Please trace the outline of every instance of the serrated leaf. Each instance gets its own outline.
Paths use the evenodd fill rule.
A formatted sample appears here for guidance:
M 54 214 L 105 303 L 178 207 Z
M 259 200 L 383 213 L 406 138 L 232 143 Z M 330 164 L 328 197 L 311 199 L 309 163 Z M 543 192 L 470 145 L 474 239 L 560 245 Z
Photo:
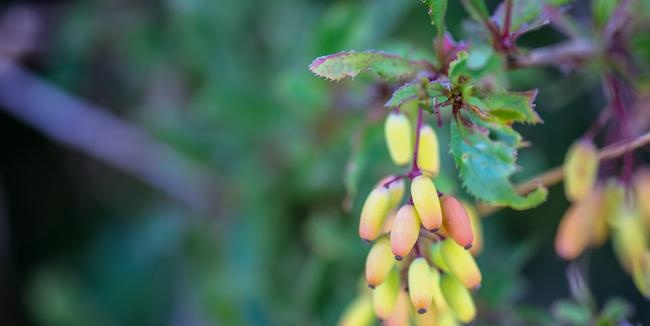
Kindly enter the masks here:
M 508 206 L 514 209 L 522 210 L 534 207 L 544 202 L 547 196 L 547 189 L 541 186 L 534 191 L 524 196 L 518 194 L 509 179 L 516 170 L 517 147 L 521 146 L 521 136 L 513 129 L 507 125 L 483 120 L 472 112 L 468 112 L 466 117 L 473 126 L 467 127 L 457 120 L 453 120 L 451 124 L 451 153 L 459 170 L 464 185 L 469 193 L 481 200 L 493 205 Z
M 522 122 L 535 124 L 536 123 L 542 123 L 541 119 L 534 109 L 534 101 L 537 94 L 537 90 L 522 92 L 494 92 L 482 97 L 472 97 L 467 100 L 468 104 L 475 106 L 484 112 L 488 113 L 493 117 L 505 122 Z
M 412 61 L 397 55 L 374 51 L 370 51 L 358 52 L 351 51 L 347 52 L 341 52 L 317 58 L 310 64 L 309 69 L 315 74 L 320 77 L 324 77 L 333 80 L 340 80 L 347 77 L 354 77 L 364 70 L 371 70 L 381 77 L 388 80 L 396 80 L 403 79 L 415 76 L 419 70 L 426 68 L 424 63 L 419 61 Z
M 434 25 L 436 29 L 436 35 L 440 38 L 444 37 L 445 27 L 445 20 L 444 20 L 447 9 L 448 1 L 446 0 L 421 0 L 429 8 L 428 12 L 431 18 L 432 25 Z
M 487 76 L 501 71 L 504 65 L 501 57 L 492 51 L 484 51 L 483 49 L 479 49 L 477 54 L 469 54 L 464 51 L 458 53 L 457 59 L 450 63 L 449 77 L 453 84 L 458 84 L 462 82 L 471 80 L 475 82 Z

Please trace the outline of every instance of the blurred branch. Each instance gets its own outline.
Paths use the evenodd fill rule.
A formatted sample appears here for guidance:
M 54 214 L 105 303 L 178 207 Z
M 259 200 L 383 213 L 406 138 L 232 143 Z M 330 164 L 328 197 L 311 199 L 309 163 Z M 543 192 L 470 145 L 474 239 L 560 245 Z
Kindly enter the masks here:
M 563 68 L 576 64 L 587 59 L 595 54 L 596 50 L 594 44 L 586 39 L 580 38 L 561 43 L 551 46 L 534 49 L 524 55 L 516 57 L 510 63 L 510 68 L 519 68 L 539 66 L 554 65 Z
M 650 143 L 650 132 L 648 132 L 630 141 L 610 145 L 599 151 L 599 160 L 607 160 L 617 158 L 628 152 L 644 146 Z M 530 192 L 537 188 L 540 184 L 549 187 L 555 185 L 563 180 L 563 166 L 558 166 L 543 173 L 527 181 L 520 184 L 516 187 L 517 192 L 522 195 Z M 489 215 L 505 207 L 502 206 L 494 206 L 482 203 L 477 206 L 480 215 L 483 216 Z
M 171 147 L 154 139 L 139 127 L 109 114 L 106 109 L 90 104 L 76 98 L 9 61 L 0 58 L 0 110 L 12 116 L 42 133 L 55 141 L 78 150 L 107 163 L 134 176 L 192 208 L 201 212 L 207 212 L 214 209 L 218 191 L 216 187 L 215 177 L 209 170 L 179 153 Z

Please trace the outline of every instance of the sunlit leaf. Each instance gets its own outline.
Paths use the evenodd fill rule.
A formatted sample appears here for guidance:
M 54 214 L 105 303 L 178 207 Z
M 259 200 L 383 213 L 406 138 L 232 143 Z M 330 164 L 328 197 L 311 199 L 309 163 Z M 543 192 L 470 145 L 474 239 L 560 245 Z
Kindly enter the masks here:
M 388 80 L 403 79 L 415 76 L 419 70 L 426 68 L 426 64 L 420 61 L 412 61 L 397 55 L 374 51 L 357 52 L 351 51 L 349 52 L 342 52 L 320 57 L 314 60 L 309 67 L 312 72 L 318 76 L 333 80 L 340 80 L 347 77 L 354 77 L 364 70 L 371 70 L 381 77 Z

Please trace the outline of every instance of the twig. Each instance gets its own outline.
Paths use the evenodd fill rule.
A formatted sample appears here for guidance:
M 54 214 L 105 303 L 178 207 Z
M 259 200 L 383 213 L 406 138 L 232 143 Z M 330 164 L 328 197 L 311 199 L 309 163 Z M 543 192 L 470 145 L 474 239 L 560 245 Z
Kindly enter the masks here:
M 12 116 L 44 134 L 53 140 L 78 150 L 107 163 L 134 176 L 200 212 L 208 212 L 215 208 L 218 196 L 214 175 L 206 168 L 182 155 L 171 147 L 154 139 L 143 130 L 108 113 L 108 110 L 87 103 L 61 90 L 9 61 L 0 58 L 0 110 Z
M 576 39 L 555 45 L 536 49 L 531 51 L 524 55 L 515 57 L 510 64 L 509 68 L 519 68 L 539 66 L 560 66 L 561 68 L 565 65 L 583 61 L 595 55 L 596 49 L 592 42 L 585 39 Z
M 627 153 L 650 143 L 650 132 L 648 132 L 631 141 L 609 145 L 600 150 L 598 154 L 599 160 L 607 160 L 617 158 Z M 563 180 L 563 166 L 558 166 L 547 171 L 527 181 L 520 184 L 516 187 L 516 191 L 520 194 L 526 194 L 534 190 L 540 185 L 547 187 L 553 186 Z M 481 216 L 489 215 L 505 207 L 502 206 L 494 206 L 484 203 L 480 203 L 477 207 L 478 211 Z

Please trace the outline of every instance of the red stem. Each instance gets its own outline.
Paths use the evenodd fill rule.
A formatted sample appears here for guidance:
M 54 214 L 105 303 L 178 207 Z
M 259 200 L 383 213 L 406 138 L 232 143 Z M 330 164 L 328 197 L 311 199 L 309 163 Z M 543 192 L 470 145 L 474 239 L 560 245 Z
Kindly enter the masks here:
M 631 138 L 628 117 L 622 102 L 620 90 L 618 81 L 612 76 L 607 76 L 607 82 L 609 86 L 611 95 L 612 107 L 619 120 L 619 134 L 622 142 Z M 623 163 L 621 179 L 623 182 L 628 183 L 631 179 L 633 173 L 634 161 L 634 155 L 632 151 L 629 151 L 623 157 Z
M 417 162 L 420 137 L 420 129 L 422 128 L 423 124 L 423 110 L 422 108 L 418 106 L 418 111 L 416 131 L 416 135 L 413 153 L 413 159 L 411 171 L 410 170 L 409 175 L 416 174 L 421 172 L 418 166 Z
M 513 4 L 512 0 L 506 0 L 505 4 L 506 6 L 505 16 L 503 29 L 503 33 L 502 37 L 505 38 L 509 36 L 512 17 L 512 10 Z

